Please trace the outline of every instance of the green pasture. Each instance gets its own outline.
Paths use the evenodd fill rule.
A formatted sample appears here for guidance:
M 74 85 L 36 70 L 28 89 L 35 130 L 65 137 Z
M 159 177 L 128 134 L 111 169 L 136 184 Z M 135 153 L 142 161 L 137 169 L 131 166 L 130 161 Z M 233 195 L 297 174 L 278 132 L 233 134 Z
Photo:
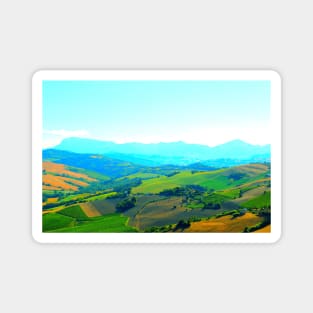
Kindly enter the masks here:
M 271 205 L 271 193 L 272 192 L 268 191 L 266 192 L 265 192 L 261 195 L 253 199 L 247 201 L 243 203 L 241 203 L 241 207 L 250 208 L 269 208 Z
M 136 228 L 127 225 L 129 218 L 120 214 L 110 214 L 104 216 L 89 218 L 81 222 L 76 222 L 75 226 L 70 225 L 70 227 L 62 227 L 60 223 L 60 228 L 51 229 L 51 232 L 76 233 L 74 232 L 87 233 L 93 233 L 97 232 L 102 233 L 112 233 L 133 232 L 137 232 Z
M 235 186 L 238 184 L 243 183 L 249 180 L 249 178 L 237 180 L 238 181 L 231 181 L 227 175 L 223 175 L 224 170 L 216 170 L 218 171 L 202 172 L 197 172 L 193 173 L 190 171 L 183 171 L 173 176 L 169 177 L 164 176 L 143 181 L 141 185 L 132 188 L 132 193 L 158 193 L 166 189 L 170 189 L 181 186 L 188 185 L 199 185 L 208 189 L 220 190 L 231 187 Z
M 48 213 L 50 214 L 45 214 L 42 216 L 43 220 L 43 232 L 46 232 L 55 230 L 59 228 L 71 227 L 75 225 L 75 219 L 71 217 L 55 213 Z
M 74 218 L 79 219 L 86 219 L 87 217 L 86 215 L 79 205 L 74 205 L 65 208 L 59 211 L 58 210 L 58 214 L 60 214 Z

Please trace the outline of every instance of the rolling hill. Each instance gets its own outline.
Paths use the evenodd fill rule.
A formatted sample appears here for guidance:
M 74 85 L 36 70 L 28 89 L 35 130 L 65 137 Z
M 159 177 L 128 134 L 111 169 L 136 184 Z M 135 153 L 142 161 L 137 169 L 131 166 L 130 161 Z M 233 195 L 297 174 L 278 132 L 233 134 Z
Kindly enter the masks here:
M 44 161 L 43 164 L 43 190 L 66 190 L 77 191 L 81 187 L 87 186 L 92 183 L 97 181 L 97 179 L 87 175 L 84 173 L 85 171 L 78 168 L 70 168 L 63 164 L 59 164 L 48 161 Z
M 43 150 L 43 160 L 46 161 L 51 161 L 51 162 L 64 164 L 70 167 L 85 169 L 88 173 L 93 172 L 101 175 L 106 177 L 115 178 L 135 173 L 146 167 L 144 166 L 136 165 L 130 162 L 125 161 L 111 158 L 106 156 L 102 155 L 75 153 L 67 151 L 58 150 L 52 149 Z
M 50 232 L 235 232 L 270 231 L 271 180 L 270 162 L 252 163 L 247 160 L 241 164 L 239 159 L 214 159 L 183 165 L 168 164 L 160 165 L 158 161 L 151 165 L 149 159 L 164 162 L 170 160 L 187 160 L 188 156 L 172 156 L 164 154 L 159 156 L 147 155 L 129 155 L 118 152 L 104 154 L 88 153 L 79 153 L 55 149 L 43 150 L 43 232 Z M 233 162 L 237 166 L 211 167 L 210 164 Z M 186 143 L 176 143 L 177 154 L 183 153 Z M 233 142 L 231 149 L 219 148 L 229 153 L 238 144 L 246 147 L 246 144 Z M 216 150 L 216 157 L 223 153 Z M 173 148 L 172 143 L 167 146 Z
M 143 181 L 142 184 L 136 187 L 132 188 L 132 193 L 158 193 L 163 190 L 186 185 L 199 185 L 211 190 L 220 190 L 237 186 L 246 183 L 260 179 L 265 178 L 269 175 L 269 166 L 264 164 L 250 164 L 246 165 L 213 171 L 202 171 L 198 172 L 186 171 L 182 171 L 173 176 L 163 176 Z
M 47 149 L 43 151 L 43 160 L 65 165 L 71 168 L 78 168 L 93 177 L 103 179 L 103 176 L 114 179 L 116 178 L 123 177 L 138 173 L 150 173 L 160 175 L 166 175 L 174 172 L 178 170 L 204 170 L 208 171 L 216 169 L 199 163 L 195 164 L 191 164 L 187 166 L 171 165 L 159 165 L 155 166 L 144 164 L 139 164 L 119 159 L 114 158 L 99 154 L 76 153 L 67 151 L 52 149 Z

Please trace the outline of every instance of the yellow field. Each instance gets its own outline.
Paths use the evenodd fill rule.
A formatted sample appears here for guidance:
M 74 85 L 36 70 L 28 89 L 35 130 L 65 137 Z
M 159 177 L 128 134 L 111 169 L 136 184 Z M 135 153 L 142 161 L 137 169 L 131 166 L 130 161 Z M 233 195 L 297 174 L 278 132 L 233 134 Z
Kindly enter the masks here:
M 101 213 L 97 210 L 93 204 L 87 202 L 85 203 L 81 203 L 80 206 L 83 211 L 88 217 L 92 217 L 101 216 Z
M 47 173 L 43 173 L 43 190 L 68 190 L 77 191 L 79 187 L 83 187 L 88 186 L 88 182 L 98 181 L 84 174 L 78 173 L 68 170 L 64 164 L 59 164 L 51 162 L 43 162 L 43 170 Z M 82 181 L 78 179 L 83 179 L 87 181 L 87 182 Z M 67 175 L 65 176 L 59 176 L 61 175 Z
M 91 182 L 96 180 L 84 174 L 74 172 L 66 169 L 66 166 L 63 164 L 59 164 L 51 162 L 43 162 L 43 170 L 44 170 L 51 173 L 60 174 L 58 175 L 63 174 L 68 175 L 75 178 L 82 178 L 86 180 Z
M 53 197 L 55 198 L 49 198 L 46 200 L 47 201 L 42 203 L 43 205 L 57 202 L 58 201 L 58 197 Z
M 55 198 L 48 198 L 46 202 L 49 203 L 54 203 L 58 201 L 58 197 L 53 197 Z
M 247 227 L 252 226 L 262 221 L 262 218 L 254 214 L 251 213 L 247 213 L 242 216 L 235 218 L 229 215 L 218 218 L 214 218 L 207 220 L 197 222 L 193 222 L 189 228 L 185 229 L 185 232 L 213 232 L 218 233 L 223 232 L 227 233 L 230 232 L 243 232 L 244 228 Z
M 55 176 L 51 174 L 45 174 L 47 175 L 43 175 L 43 185 L 44 183 L 43 189 L 46 190 L 47 190 L 45 185 L 49 184 L 51 186 L 46 186 L 49 187 L 61 188 L 64 190 L 70 190 L 77 191 L 78 189 L 78 187 L 68 183 L 66 182 L 70 182 L 76 185 L 81 186 L 88 186 L 88 184 L 84 182 L 74 179 L 66 177 L 59 176 Z

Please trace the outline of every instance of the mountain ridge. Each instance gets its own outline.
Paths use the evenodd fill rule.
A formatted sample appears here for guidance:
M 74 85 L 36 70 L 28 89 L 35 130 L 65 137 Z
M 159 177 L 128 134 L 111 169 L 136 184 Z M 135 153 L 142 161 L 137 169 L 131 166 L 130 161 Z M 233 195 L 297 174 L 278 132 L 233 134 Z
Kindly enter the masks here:
M 193 163 L 222 159 L 238 160 L 267 161 L 270 159 L 270 145 L 253 145 L 240 140 L 235 140 L 219 145 L 212 147 L 199 144 L 189 144 L 181 141 L 165 143 L 165 142 L 147 144 L 134 142 L 121 144 L 115 143 L 111 141 L 105 141 L 82 138 L 73 137 L 64 139 L 59 145 L 53 147 L 53 149 L 73 152 L 78 153 L 100 154 L 128 161 L 140 160 L 147 165 L 159 165 L 170 164 L 185 165 Z

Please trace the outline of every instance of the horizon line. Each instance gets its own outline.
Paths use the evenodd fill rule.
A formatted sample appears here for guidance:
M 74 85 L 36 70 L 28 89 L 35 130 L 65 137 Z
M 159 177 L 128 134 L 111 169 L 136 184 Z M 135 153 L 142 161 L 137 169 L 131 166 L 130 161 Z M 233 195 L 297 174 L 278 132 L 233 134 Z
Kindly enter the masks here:
M 197 143 L 193 142 L 194 143 L 187 142 L 183 140 L 171 141 L 166 141 L 148 142 L 132 141 L 128 141 L 120 142 L 111 140 L 107 140 L 99 138 L 91 137 L 87 137 L 69 136 L 71 137 L 62 138 L 62 139 L 58 144 L 48 147 L 42 148 L 45 149 L 50 149 L 56 147 L 61 144 L 64 140 L 73 139 L 89 140 L 103 142 L 109 142 L 117 145 L 132 144 L 153 145 L 162 144 L 166 144 L 181 143 L 189 145 L 199 145 L 208 147 L 213 148 L 222 145 L 234 142 L 240 142 L 251 145 L 256 146 L 266 146 L 271 144 L 269 143 L 261 144 L 248 142 L 239 138 L 226 141 L 222 143 L 214 145 L 210 145 L 201 143 Z

